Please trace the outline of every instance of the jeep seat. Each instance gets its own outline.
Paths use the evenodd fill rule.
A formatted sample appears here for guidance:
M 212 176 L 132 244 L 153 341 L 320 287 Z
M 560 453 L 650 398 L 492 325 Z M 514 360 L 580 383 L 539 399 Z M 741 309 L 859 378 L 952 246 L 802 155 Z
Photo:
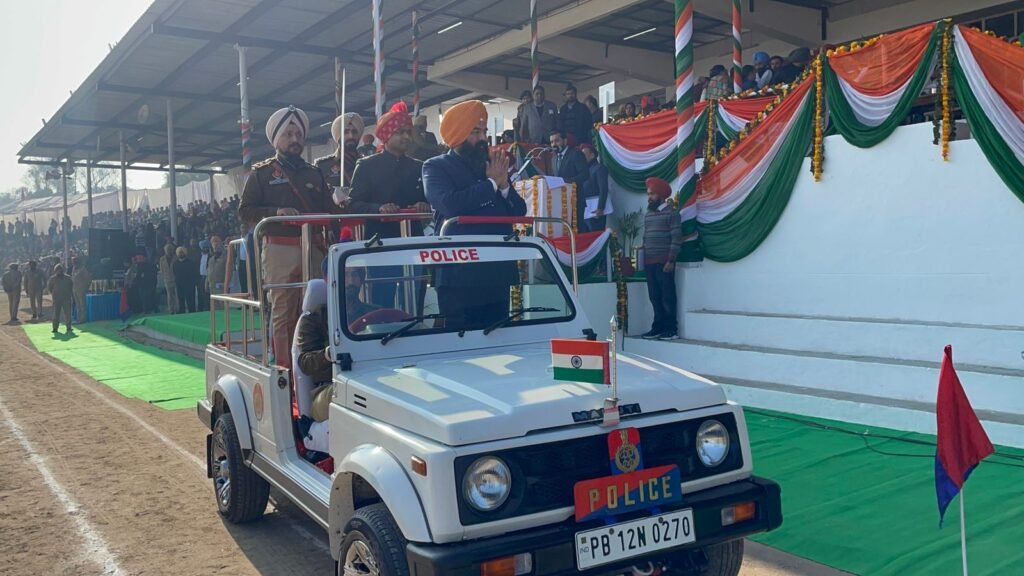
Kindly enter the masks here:
M 298 343 L 298 332 L 296 328 L 293 338 L 291 354 L 293 361 L 292 371 L 294 376 L 296 388 L 295 394 L 298 406 L 298 414 L 307 416 L 311 414 L 312 395 L 315 384 L 310 377 L 303 372 L 298 361 L 300 353 Z M 325 281 L 321 279 L 313 279 L 308 281 L 304 294 L 302 306 L 302 316 L 317 311 L 327 303 L 327 289 Z

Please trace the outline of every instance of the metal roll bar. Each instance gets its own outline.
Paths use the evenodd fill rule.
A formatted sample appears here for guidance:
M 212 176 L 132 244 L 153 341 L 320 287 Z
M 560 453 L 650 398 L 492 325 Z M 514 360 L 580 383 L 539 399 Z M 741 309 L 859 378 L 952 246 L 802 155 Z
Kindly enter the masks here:
M 561 223 L 569 233 L 571 262 L 572 283 L 574 292 L 578 293 L 578 274 L 576 256 L 576 233 L 565 219 L 549 217 L 511 216 L 457 216 L 445 220 L 442 224 L 438 233 L 439 236 L 445 236 L 450 225 L 463 224 L 518 224 L 531 225 L 537 223 Z
M 411 234 L 410 222 L 417 220 L 428 220 L 433 217 L 433 213 L 420 213 L 410 209 L 405 209 L 396 214 L 318 214 L 268 217 L 257 223 L 253 230 L 253 259 L 246 259 L 251 284 L 249 294 L 221 294 L 211 295 L 211 301 L 223 302 L 225 307 L 225 347 L 231 352 L 230 304 L 240 306 L 248 312 L 243 315 L 243 354 L 248 356 L 248 329 L 255 327 L 255 320 L 250 317 L 257 311 L 261 314 L 262 363 L 267 364 L 269 344 L 272 340 L 270 332 L 271 324 L 263 313 L 269 308 L 263 305 L 267 291 L 271 289 L 291 289 L 304 287 L 310 278 L 309 256 L 312 243 L 311 226 L 325 226 L 335 222 L 351 221 L 362 226 L 366 221 L 401 222 L 403 235 Z M 303 281 L 264 285 L 262 271 L 262 241 L 265 236 L 266 226 L 274 223 L 301 226 L 300 244 L 303 256 Z M 215 322 L 216 306 L 211 304 L 211 341 L 217 341 Z M 241 243 L 241 239 L 232 241 L 231 245 Z M 254 267 L 259 273 L 251 274 Z

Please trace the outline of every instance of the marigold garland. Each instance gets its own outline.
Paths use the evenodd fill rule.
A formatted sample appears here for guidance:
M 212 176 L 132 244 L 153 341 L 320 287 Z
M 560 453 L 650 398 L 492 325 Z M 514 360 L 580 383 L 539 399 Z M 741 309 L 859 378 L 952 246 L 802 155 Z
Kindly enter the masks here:
M 545 196 L 545 207 L 546 211 L 545 216 L 547 217 L 551 217 L 553 207 L 552 194 L 550 189 L 546 189 Z M 552 223 L 546 223 L 546 229 L 549 236 L 553 235 L 552 227 Z
M 717 107 L 717 102 L 714 100 L 710 100 L 706 109 L 707 119 L 706 140 L 704 154 L 705 161 L 704 166 L 705 172 L 709 167 L 709 159 L 713 158 L 715 154 L 715 119 Z
M 622 253 L 616 233 L 613 230 L 610 241 L 610 247 L 612 251 L 613 277 L 616 283 L 617 301 L 617 314 L 620 327 L 624 334 L 628 332 L 628 292 L 626 288 L 626 283 L 622 271 L 621 263 Z
M 942 47 L 941 62 L 942 114 L 941 150 L 943 161 L 949 161 L 949 145 L 951 133 L 951 123 L 949 77 L 949 60 L 950 52 L 949 48 L 950 40 L 950 19 L 945 20 L 946 27 L 942 36 Z
M 822 170 L 823 152 L 823 132 L 822 128 L 823 108 L 822 71 L 823 59 L 823 54 L 819 54 L 814 60 L 815 78 L 815 125 L 814 144 L 812 162 L 812 170 L 815 182 L 820 182 Z

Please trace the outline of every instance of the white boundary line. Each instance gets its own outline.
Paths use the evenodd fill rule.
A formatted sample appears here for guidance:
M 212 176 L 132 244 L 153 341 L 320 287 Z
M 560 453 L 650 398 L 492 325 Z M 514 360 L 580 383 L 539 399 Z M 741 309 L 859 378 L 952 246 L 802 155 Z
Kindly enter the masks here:
M 205 478 L 206 463 L 200 458 L 191 453 L 169 438 L 129 409 L 121 404 L 111 399 L 81 379 L 78 375 L 66 369 L 54 361 L 46 354 L 23 344 L 4 332 L 0 332 L 6 338 L 19 347 L 36 356 L 50 367 L 66 377 L 81 388 L 89 392 L 108 405 L 128 417 L 141 427 L 152 434 L 162 443 L 196 466 Z M 282 514 L 283 518 L 294 532 L 311 543 L 318 549 L 330 555 L 330 549 L 323 539 L 312 533 L 289 516 Z M 5 410 L 5 418 L 9 413 Z
M 42 477 L 44 482 L 72 519 L 79 534 L 83 540 L 85 556 L 103 569 L 102 574 L 112 576 L 125 576 L 126 572 L 122 570 L 106 541 L 87 519 L 81 507 L 71 494 L 57 481 L 43 458 L 35 449 L 0 397 L 0 413 L 8 429 L 22 447 L 28 459 L 35 467 Z

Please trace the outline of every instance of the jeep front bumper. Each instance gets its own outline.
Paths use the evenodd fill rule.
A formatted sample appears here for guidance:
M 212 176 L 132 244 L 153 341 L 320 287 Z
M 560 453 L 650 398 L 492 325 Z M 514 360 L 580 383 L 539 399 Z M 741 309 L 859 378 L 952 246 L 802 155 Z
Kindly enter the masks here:
M 450 544 L 409 543 L 407 553 L 411 576 L 480 576 L 482 564 L 486 561 L 523 553 L 532 553 L 532 576 L 552 576 L 576 574 L 593 575 L 621 572 L 631 566 L 667 558 L 680 553 L 775 529 L 782 524 L 780 488 L 776 482 L 753 476 L 749 479 L 708 489 L 685 496 L 681 503 L 660 508 L 662 513 L 689 508 L 693 510 L 696 540 L 690 543 L 603 565 L 584 571 L 577 570 L 575 539 L 576 532 L 602 526 L 601 522 L 577 523 L 573 520 L 495 537 Z M 752 519 L 727 526 L 722 525 L 722 509 L 732 505 L 751 501 L 755 502 L 756 514 Z

